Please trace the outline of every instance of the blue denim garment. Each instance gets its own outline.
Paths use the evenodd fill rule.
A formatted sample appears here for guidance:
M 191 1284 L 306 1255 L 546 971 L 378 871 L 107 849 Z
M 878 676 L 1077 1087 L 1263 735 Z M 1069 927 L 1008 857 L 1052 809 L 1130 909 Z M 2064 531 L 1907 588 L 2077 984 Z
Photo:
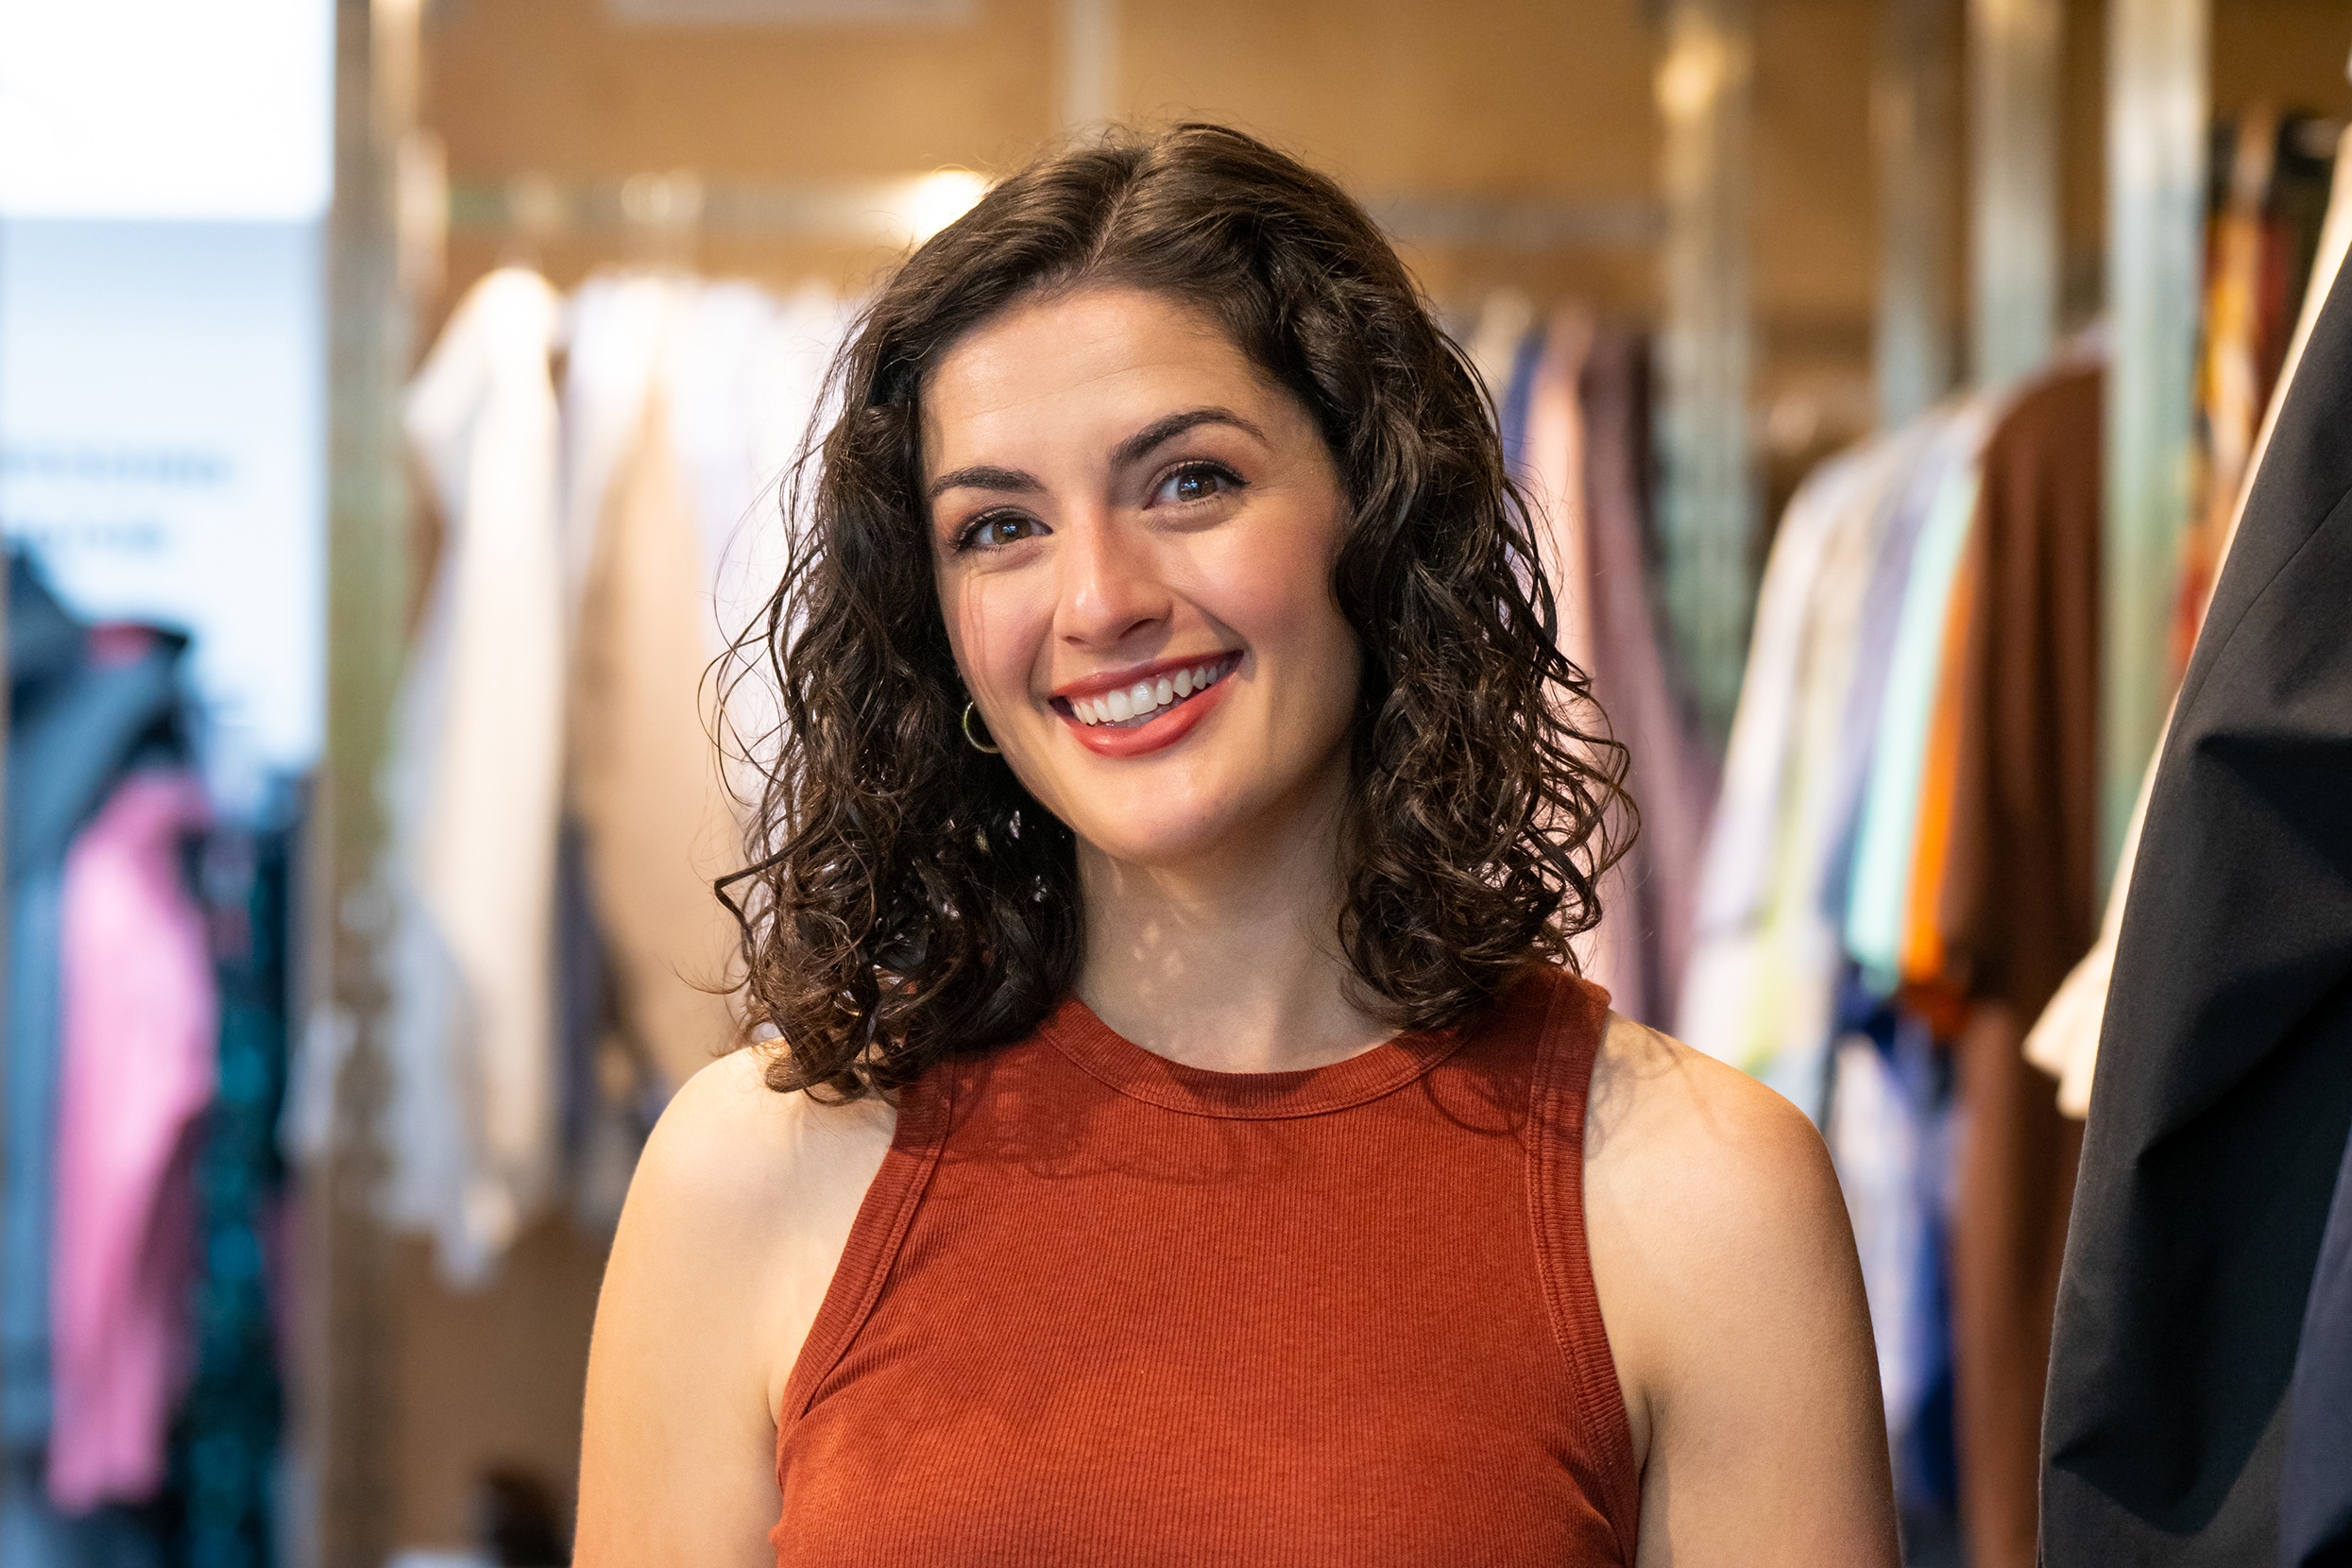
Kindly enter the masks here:
M 2348 1142 L 2337 1181 L 2304 1320 L 2289 1393 L 2287 1442 L 2281 1480 L 2280 1559 L 2283 1568 L 2338 1568 L 2352 1563 L 2352 1142 Z
M 178 669 L 187 639 L 165 632 L 134 659 L 101 664 L 89 659 L 87 632 L 49 593 L 23 554 L 9 559 L 8 645 L 10 689 L 7 762 L 5 888 L 11 923 L 5 1057 L 8 1147 L 0 1189 L 0 1440 L 12 1453 L 43 1441 L 50 1428 L 49 1341 L 50 1244 L 59 1039 L 58 908 L 65 855 L 72 841 L 134 759 L 183 757 Z

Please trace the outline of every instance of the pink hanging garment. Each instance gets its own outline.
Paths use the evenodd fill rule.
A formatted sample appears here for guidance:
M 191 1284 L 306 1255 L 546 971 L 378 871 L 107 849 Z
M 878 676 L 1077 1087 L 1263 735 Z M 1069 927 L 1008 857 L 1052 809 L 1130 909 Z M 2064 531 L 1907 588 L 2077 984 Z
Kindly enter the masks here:
M 60 909 L 60 1064 L 52 1298 L 55 1412 L 46 1470 L 49 1499 L 65 1513 L 154 1497 L 164 1478 L 166 1428 L 188 1365 L 186 1313 L 196 1248 L 190 1152 L 197 1121 L 214 1088 L 216 996 L 204 923 L 181 878 L 181 843 L 206 816 L 196 780 L 180 773 L 141 773 L 128 777 L 74 843 L 65 862 Z

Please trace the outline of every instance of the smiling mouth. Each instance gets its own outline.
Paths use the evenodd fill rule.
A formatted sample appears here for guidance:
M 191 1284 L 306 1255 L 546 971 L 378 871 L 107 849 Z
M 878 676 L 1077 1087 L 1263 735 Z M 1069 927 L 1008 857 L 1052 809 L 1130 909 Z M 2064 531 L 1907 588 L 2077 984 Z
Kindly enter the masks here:
M 1241 655 L 1235 653 L 1216 656 L 1192 666 L 1163 672 L 1151 678 L 1093 697 L 1055 698 L 1051 706 L 1089 728 L 1136 729 L 1163 716 L 1227 678 L 1238 668 Z

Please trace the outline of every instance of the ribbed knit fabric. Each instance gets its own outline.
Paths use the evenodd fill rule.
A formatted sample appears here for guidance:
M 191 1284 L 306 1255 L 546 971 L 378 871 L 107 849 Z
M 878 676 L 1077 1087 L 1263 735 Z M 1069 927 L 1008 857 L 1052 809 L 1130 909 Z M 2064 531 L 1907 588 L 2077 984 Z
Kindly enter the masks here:
M 897 1130 L 785 1393 L 777 1462 L 784 1507 L 772 1540 L 788 1568 L 1285 1564 L 1285 1568 L 1630 1564 L 1634 1554 L 1639 1476 L 1585 1248 L 1580 1176 L 1585 1095 L 1607 1014 L 1606 993 L 1558 971 L 1535 970 L 1467 1030 L 1406 1035 L 1328 1068 L 1279 1074 L 1222 1074 L 1174 1065 L 1117 1036 L 1073 998 L 1020 1045 L 934 1070 L 903 1095 Z

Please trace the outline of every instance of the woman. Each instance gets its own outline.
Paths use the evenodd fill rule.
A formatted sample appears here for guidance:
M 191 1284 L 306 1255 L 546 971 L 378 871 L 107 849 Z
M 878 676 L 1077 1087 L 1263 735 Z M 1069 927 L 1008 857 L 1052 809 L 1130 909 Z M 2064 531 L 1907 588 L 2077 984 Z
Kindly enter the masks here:
M 1552 605 L 1479 388 L 1373 225 L 1330 182 L 1235 131 L 1194 126 L 1047 160 L 1006 181 L 904 264 L 849 347 L 798 554 L 767 620 L 788 733 L 759 815 L 757 863 L 729 886 L 744 920 L 751 1008 L 776 1038 L 715 1064 L 681 1090 L 646 1149 L 608 1268 L 590 1364 L 577 1560 L 585 1564 L 1482 1563 L 1893 1564 L 1892 1502 L 1870 1339 L 1843 1203 L 1810 1124 L 1753 1082 L 1620 1018 L 1569 967 L 1568 940 L 1593 925 L 1618 774 L 1582 675 L 1552 647 Z

